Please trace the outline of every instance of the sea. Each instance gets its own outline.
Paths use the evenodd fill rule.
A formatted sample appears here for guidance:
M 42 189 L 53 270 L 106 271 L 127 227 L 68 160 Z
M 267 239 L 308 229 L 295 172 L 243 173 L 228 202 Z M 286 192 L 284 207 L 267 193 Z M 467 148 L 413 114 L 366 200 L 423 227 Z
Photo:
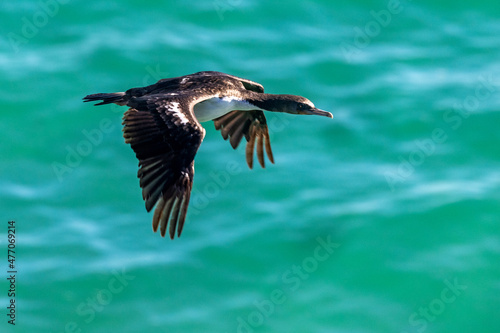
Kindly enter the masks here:
M 397 333 L 500 332 L 500 3 L 496 0 L 464 1 L 407 0 L 267 1 L 262 0 L 154 1 L 4 0 L 0 10 L 0 189 L 0 332 L 198 332 Z M 81 99 L 88 94 L 120 91 L 152 84 L 159 80 L 208 70 L 224 72 L 261 83 L 268 93 L 301 95 L 311 100 L 318 108 L 332 112 L 334 118 L 266 112 L 275 163 L 247 168 L 244 143 L 235 151 L 210 122 L 203 123 L 207 134 L 196 156 L 194 183 L 186 225 L 180 238 L 171 240 L 151 231 L 152 214 L 146 211 L 137 177 L 138 162 L 130 146 L 123 142 L 121 119 L 127 108 L 113 105 L 95 107 Z

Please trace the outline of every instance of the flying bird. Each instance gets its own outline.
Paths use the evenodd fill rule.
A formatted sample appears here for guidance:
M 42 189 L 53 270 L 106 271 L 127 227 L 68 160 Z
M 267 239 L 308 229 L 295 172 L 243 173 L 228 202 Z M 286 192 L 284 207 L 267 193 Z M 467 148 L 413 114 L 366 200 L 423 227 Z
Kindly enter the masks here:
M 160 80 L 154 84 L 144 87 L 130 89 L 125 92 L 91 94 L 83 98 L 84 102 L 101 101 L 95 105 L 114 103 L 131 107 L 123 115 L 123 134 L 126 143 L 130 144 L 139 161 L 138 177 L 148 213 L 156 205 L 153 217 L 153 229 L 155 233 L 159 227 L 162 238 L 168 232 L 172 240 L 176 233 L 180 237 L 186 217 L 194 175 L 194 158 L 205 135 L 205 130 L 200 123 L 213 119 L 216 129 L 221 131 L 223 139 L 228 140 L 235 150 L 244 136 L 246 140 L 246 160 L 249 167 L 253 166 L 254 150 L 255 144 L 259 164 L 264 168 L 264 150 L 270 162 L 274 163 L 264 111 L 333 117 L 331 113 L 316 108 L 312 102 L 301 96 L 265 93 L 261 84 L 224 73 L 211 71 L 204 71 L 188 75 Z

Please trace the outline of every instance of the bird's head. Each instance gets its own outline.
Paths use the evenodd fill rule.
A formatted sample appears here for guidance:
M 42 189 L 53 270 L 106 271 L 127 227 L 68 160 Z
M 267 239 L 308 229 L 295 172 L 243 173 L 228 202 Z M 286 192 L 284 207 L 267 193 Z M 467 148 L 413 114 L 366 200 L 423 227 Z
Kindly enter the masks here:
M 333 118 L 333 115 L 329 112 L 316 108 L 312 102 L 306 98 L 301 96 L 291 95 L 273 95 L 268 101 L 266 110 L 270 111 L 290 113 L 291 114 L 314 115 L 318 115 Z

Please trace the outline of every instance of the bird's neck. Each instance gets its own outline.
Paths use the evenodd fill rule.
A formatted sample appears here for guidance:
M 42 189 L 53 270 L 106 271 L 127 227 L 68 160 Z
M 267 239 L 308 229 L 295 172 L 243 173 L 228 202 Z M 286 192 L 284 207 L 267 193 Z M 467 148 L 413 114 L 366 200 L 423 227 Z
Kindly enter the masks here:
M 244 97 L 246 101 L 262 110 L 277 112 L 283 112 L 283 105 L 287 95 L 272 94 L 260 93 L 249 91 L 247 96 Z

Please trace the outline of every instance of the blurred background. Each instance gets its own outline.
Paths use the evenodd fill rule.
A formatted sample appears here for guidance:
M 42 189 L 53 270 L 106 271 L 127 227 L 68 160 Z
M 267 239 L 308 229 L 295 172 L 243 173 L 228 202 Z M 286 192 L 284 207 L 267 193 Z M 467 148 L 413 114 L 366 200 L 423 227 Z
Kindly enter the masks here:
M 139 1 L 24 0 L 3 3 L 0 14 L 1 184 L 1 251 L 7 252 L 7 221 L 16 221 L 16 327 L 7 324 L 8 289 L 6 256 L 1 263 L 0 296 L 1 332 L 384 332 L 499 332 L 500 282 L 500 153 L 499 149 L 500 99 L 500 6 L 498 1 L 289 1 L 285 2 L 224 0 L 205 1 Z M 209 122 L 203 124 L 208 132 L 196 158 L 196 174 L 187 223 L 181 239 L 163 239 L 151 229 L 152 214 L 145 211 L 137 178 L 137 159 L 121 135 L 121 118 L 126 107 L 83 105 L 81 98 L 91 93 L 120 91 L 203 70 L 221 71 L 263 83 L 267 92 L 303 95 L 334 115 L 334 119 L 267 113 L 276 165 L 247 169 L 243 146 L 235 152 Z

